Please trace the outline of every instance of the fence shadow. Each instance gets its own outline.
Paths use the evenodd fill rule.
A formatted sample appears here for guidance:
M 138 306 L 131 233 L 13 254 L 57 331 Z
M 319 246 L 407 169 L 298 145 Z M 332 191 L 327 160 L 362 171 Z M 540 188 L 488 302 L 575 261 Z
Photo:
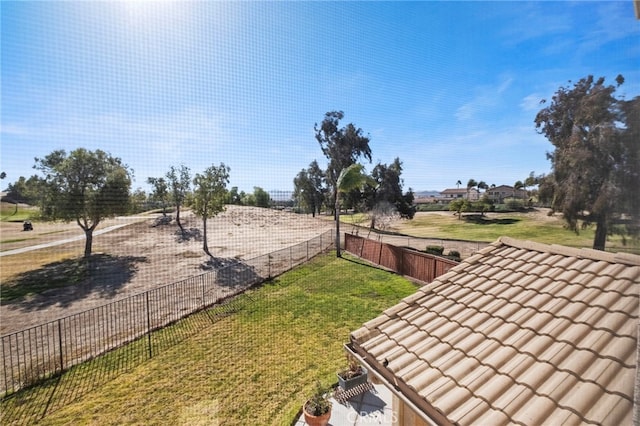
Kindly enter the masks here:
M 4 395 L 2 402 L 18 393 L 24 398 L 29 386 L 37 383 L 44 387 L 39 392 L 62 385 L 49 377 L 68 371 L 79 374 L 85 364 L 96 362 L 97 358 L 113 359 L 114 353 L 121 353 L 121 348 L 136 347 L 141 341 L 147 351 L 141 351 L 143 359 L 151 358 L 157 349 L 176 341 L 177 332 L 164 332 L 173 324 L 191 324 L 179 320 L 190 315 L 224 305 L 226 314 L 230 313 L 227 302 L 247 290 L 306 261 L 333 246 L 330 230 L 313 239 L 282 250 L 247 260 L 212 258 L 212 270 L 205 273 L 108 303 L 94 308 L 6 335 L 1 336 L 0 395 Z M 111 294 L 136 272 L 135 263 L 147 260 L 143 257 L 114 257 L 104 255 L 91 267 L 110 279 L 101 281 L 101 286 L 87 286 L 82 293 L 75 289 L 66 300 L 74 300 L 96 290 Z M 36 309 L 59 301 L 37 299 L 25 303 L 25 309 Z M 155 340 L 156 336 L 163 336 L 162 340 Z
M 14 279 L 2 285 L 3 304 L 11 304 L 18 305 L 22 311 L 30 311 L 44 309 L 54 305 L 65 307 L 78 300 L 86 297 L 93 293 L 98 293 L 103 297 L 109 298 L 115 296 L 118 290 L 132 279 L 138 271 L 137 264 L 148 261 L 145 256 L 114 256 L 106 254 L 94 254 L 88 261 L 84 259 L 70 259 L 45 265 L 41 268 L 21 273 Z M 34 297 L 26 299 L 26 296 L 36 293 Z M 47 288 L 51 290 L 42 290 Z
M 211 269 L 216 271 L 216 284 L 229 289 L 234 289 L 240 287 L 245 287 L 249 284 L 253 284 L 262 280 L 267 277 L 261 276 L 254 267 L 238 259 L 232 258 L 220 258 L 212 257 L 201 269 Z
M 143 336 L 136 340 L 74 367 L 33 387 L 23 389 L 9 396 L 0 399 L 0 423 L 7 425 L 30 425 L 38 422 L 49 414 L 62 408 L 95 389 L 134 369 L 149 359 L 149 336 Z M 222 303 L 199 313 L 184 318 L 177 322 L 151 334 L 152 350 L 154 356 L 167 350 L 215 323 L 221 319 L 238 311 L 242 306 L 233 299 L 228 299 Z M 252 299 L 248 298 L 246 302 L 250 303 Z

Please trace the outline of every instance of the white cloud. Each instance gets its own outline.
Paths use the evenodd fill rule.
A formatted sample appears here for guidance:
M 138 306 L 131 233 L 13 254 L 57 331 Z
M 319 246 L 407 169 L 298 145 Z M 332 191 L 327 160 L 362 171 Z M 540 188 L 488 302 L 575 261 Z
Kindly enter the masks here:
M 526 112 L 539 110 L 542 108 L 541 103 L 543 96 L 538 93 L 533 93 L 528 95 L 523 98 L 520 104 L 521 109 Z
M 500 103 L 502 95 L 504 95 L 511 86 L 514 80 L 511 76 L 503 76 L 501 81 L 493 85 L 481 85 L 474 89 L 475 94 L 473 99 L 456 109 L 455 117 L 460 121 L 470 121 L 477 118 L 480 113 L 488 112 L 492 110 Z

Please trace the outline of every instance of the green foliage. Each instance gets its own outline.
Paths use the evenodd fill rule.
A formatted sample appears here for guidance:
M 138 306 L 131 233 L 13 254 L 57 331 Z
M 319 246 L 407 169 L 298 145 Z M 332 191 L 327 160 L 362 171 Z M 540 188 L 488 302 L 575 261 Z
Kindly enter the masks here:
M 184 235 L 184 229 L 180 219 L 181 208 L 184 204 L 188 197 L 191 183 L 190 169 L 186 165 L 181 165 L 179 170 L 172 166 L 166 175 L 169 194 L 169 198 L 175 207 L 176 217 L 176 222 Z
M 506 211 L 520 211 L 525 209 L 525 201 L 521 199 L 513 198 L 506 198 L 504 201 L 504 206 L 505 204 Z
M 338 187 L 337 183 L 340 173 L 363 157 L 371 163 L 371 150 L 369 146 L 369 137 L 364 136 L 362 129 L 355 127 L 352 123 L 340 128 L 340 122 L 344 117 L 343 111 L 331 111 L 326 113 L 324 118 L 320 125 L 314 125 L 315 137 L 321 147 L 322 152 L 329 161 L 325 177 L 327 183 L 333 198 L 331 201 L 334 205 L 337 197 Z
M 325 196 L 327 191 L 324 185 L 325 174 L 320 168 L 316 160 L 310 163 L 308 168 L 300 171 L 294 179 L 294 198 L 301 207 L 305 208 L 313 214 L 313 216 L 321 211 Z
M 257 207 L 261 207 L 266 208 L 270 207 L 270 204 L 271 200 L 269 194 L 263 189 L 259 187 L 254 187 L 254 191 L 255 205 Z
M 416 206 L 416 210 L 420 212 L 441 211 L 449 211 L 449 205 L 447 204 L 433 203 L 424 203 Z
M 461 219 L 462 215 L 462 212 L 466 212 L 470 210 L 471 206 L 471 203 L 466 199 L 459 198 L 449 203 L 449 209 L 450 211 L 454 211 L 458 214 L 458 219 Z
M 219 213 L 224 210 L 225 203 L 227 196 L 226 186 L 229 180 L 229 168 L 222 163 L 218 167 L 211 166 L 205 170 L 203 174 L 196 174 L 194 178 L 193 210 L 195 214 L 203 219 L 203 249 L 207 255 L 212 256 L 208 249 L 207 234 L 207 219 L 215 216 Z
M 315 389 L 313 393 L 305 403 L 305 411 L 309 414 L 316 416 L 321 416 L 325 414 L 330 411 L 332 404 L 329 399 L 332 391 L 331 387 L 326 387 L 322 385 L 320 381 L 317 381 Z
M 25 220 L 32 220 L 39 216 L 39 209 L 35 207 L 25 207 L 21 205 L 14 204 L 5 202 L 0 203 L 0 221 L 21 222 Z
M 8 185 L 6 199 L 14 203 L 20 203 L 34 205 L 40 205 L 43 198 L 43 185 L 44 183 L 41 177 L 34 175 L 27 179 L 22 176 L 14 183 Z
M 428 254 L 442 255 L 444 251 L 444 247 L 442 246 L 432 245 L 428 245 L 425 250 L 425 252 L 430 253 Z
M 43 208 L 40 213 L 47 218 L 68 221 L 76 221 L 85 232 L 86 240 L 84 257 L 89 257 L 91 253 L 92 233 L 101 220 L 120 214 L 124 214 L 128 211 L 131 180 L 129 169 L 119 159 L 100 150 L 90 151 L 83 148 L 79 148 L 67 154 L 64 150 L 54 151 L 42 159 L 36 158 L 35 168 L 43 172 L 45 176 L 41 187 L 43 191 Z
M 371 175 L 376 184 L 369 186 L 365 192 L 366 203 L 369 210 L 373 210 L 378 205 L 383 202 L 389 203 L 393 205 L 401 218 L 411 219 L 415 215 L 416 209 L 413 205 L 414 195 L 410 188 L 404 195 L 402 191 L 403 181 L 400 176 L 402 172 L 402 163 L 399 158 L 395 158 L 393 163 L 388 166 L 379 162 L 374 168 Z
M 639 212 L 632 207 L 640 207 L 640 202 L 627 202 L 638 190 L 640 183 L 640 157 L 638 145 L 640 110 L 640 96 L 628 101 L 615 99 L 616 86 L 606 85 L 603 76 L 595 81 L 592 75 L 580 80 L 571 87 L 560 87 L 555 94 L 550 105 L 539 112 L 535 119 L 536 128 L 551 142 L 555 150 L 547 155 L 552 167 L 552 173 L 546 177 L 541 185 L 541 192 L 545 198 L 551 198 L 551 208 L 562 213 L 568 227 L 576 232 L 594 223 L 596 227 L 593 244 L 594 249 L 604 250 L 609 228 L 615 218 L 622 214 L 638 216 Z M 617 88 L 625 81 L 620 74 L 616 79 Z
M 446 256 L 455 260 L 461 260 L 461 256 L 459 251 L 455 250 L 450 250 Z
M 230 189 L 227 194 L 225 203 L 227 204 L 238 205 L 242 205 L 242 198 L 245 194 L 243 192 L 241 193 L 238 192 L 238 188 L 239 187 L 235 186 Z
M 140 187 L 131 194 L 130 198 L 129 207 L 130 207 L 128 213 L 132 214 L 136 214 L 144 211 L 148 209 L 149 205 L 148 204 L 148 199 L 146 193 Z
M 163 215 L 166 215 L 166 209 L 170 199 L 169 184 L 165 178 L 161 177 L 159 178 L 149 177 L 146 182 L 152 185 L 153 190 L 149 198 L 150 200 L 160 204 L 162 211 Z

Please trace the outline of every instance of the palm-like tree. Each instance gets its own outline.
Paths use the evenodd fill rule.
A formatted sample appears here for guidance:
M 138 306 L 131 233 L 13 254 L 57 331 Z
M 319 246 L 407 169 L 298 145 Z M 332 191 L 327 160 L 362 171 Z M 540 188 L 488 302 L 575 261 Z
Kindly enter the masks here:
M 366 184 L 372 186 L 376 184 L 374 180 L 363 172 L 364 167 L 360 164 L 353 164 L 342 170 L 337 180 L 336 189 L 335 211 L 336 229 L 336 236 L 335 238 L 337 257 L 341 257 L 340 242 L 340 195 L 362 187 Z

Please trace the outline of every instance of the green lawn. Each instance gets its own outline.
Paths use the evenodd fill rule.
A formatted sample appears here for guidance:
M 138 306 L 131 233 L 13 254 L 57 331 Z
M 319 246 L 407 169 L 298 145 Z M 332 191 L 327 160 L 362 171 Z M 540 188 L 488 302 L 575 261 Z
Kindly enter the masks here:
M 334 254 L 321 257 L 237 298 L 226 310 L 220 308 L 195 315 L 153 335 L 154 358 L 146 360 L 146 338 L 71 370 L 60 378 L 4 401 L 1 408 L 7 420 L 20 415 L 26 424 L 42 416 L 42 424 L 207 424 L 214 418 L 222 425 L 289 425 L 317 380 L 326 385 L 336 382 L 335 372 L 346 364 L 342 345 L 348 341 L 349 333 L 417 289 L 412 283 L 400 277 L 367 265 L 351 257 L 336 259 Z
M 38 214 L 38 209 L 35 207 L 25 207 L 22 205 L 18 205 L 17 209 L 15 204 L 4 202 L 0 202 L 0 221 L 22 222 L 22 221 L 31 219 Z
M 593 244 L 595 226 L 589 227 L 576 233 L 566 228 L 563 219 L 558 215 L 549 218 L 544 211 L 534 211 L 526 213 L 507 213 L 493 214 L 483 217 L 478 214 L 464 213 L 460 220 L 451 212 L 420 212 L 411 220 L 398 221 L 389 231 L 416 237 L 469 240 L 473 241 L 492 242 L 503 236 L 549 244 L 558 244 L 575 247 L 582 247 L 591 248 Z M 606 247 L 608 251 L 625 251 L 640 254 L 640 241 L 623 240 L 619 235 L 609 236 Z M 344 217 L 344 223 L 348 225 L 358 224 L 364 220 L 360 216 Z M 350 228 L 346 227 L 347 233 Z

